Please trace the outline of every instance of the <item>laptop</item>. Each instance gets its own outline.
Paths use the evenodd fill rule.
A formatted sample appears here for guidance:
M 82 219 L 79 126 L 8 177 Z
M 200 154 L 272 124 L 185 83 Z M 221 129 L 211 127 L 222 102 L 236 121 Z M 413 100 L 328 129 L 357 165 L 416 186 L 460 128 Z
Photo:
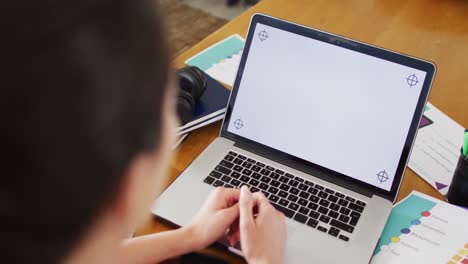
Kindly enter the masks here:
M 154 214 L 178 226 L 187 225 L 212 190 L 219 186 L 238 188 L 246 184 L 252 192 L 262 191 L 274 206 L 286 216 L 288 236 L 286 253 L 287 263 L 369 263 L 398 193 L 436 70 L 434 63 L 422 60 L 336 35 L 256 13 L 252 18 L 239 68 L 219 135 L 162 194 L 152 207 Z M 242 255 L 239 249 L 227 247 L 230 251 Z

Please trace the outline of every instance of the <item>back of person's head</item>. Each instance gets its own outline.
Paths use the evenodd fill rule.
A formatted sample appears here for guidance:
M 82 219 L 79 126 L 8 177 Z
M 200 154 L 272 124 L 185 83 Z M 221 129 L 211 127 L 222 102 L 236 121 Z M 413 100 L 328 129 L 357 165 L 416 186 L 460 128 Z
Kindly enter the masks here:
M 2 259 L 8 259 L 15 263 L 60 263 L 78 244 L 86 230 L 101 211 L 114 198 L 129 163 L 138 154 L 157 150 L 160 143 L 162 109 L 165 96 L 168 76 L 168 56 L 156 5 L 151 0 L 46 0 L 42 1 L 9 1 L 2 3 L 1 14 L 3 23 L 1 51 L 2 63 L 8 66 L 7 70 L 2 72 L 2 137 L 3 167 L 0 188 L 0 233 L 7 246 L 2 248 Z

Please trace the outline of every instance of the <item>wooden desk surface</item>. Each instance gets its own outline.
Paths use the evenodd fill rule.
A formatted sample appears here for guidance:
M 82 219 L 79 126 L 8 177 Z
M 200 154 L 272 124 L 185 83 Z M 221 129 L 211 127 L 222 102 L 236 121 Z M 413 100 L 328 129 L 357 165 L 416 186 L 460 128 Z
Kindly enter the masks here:
M 437 66 L 437 73 L 429 101 L 463 126 L 468 127 L 468 42 L 468 1 L 456 0 L 439 1 L 435 0 L 273 0 L 263 0 L 257 5 L 232 21 L 175 59 L 174 66 L 179 67 L 183 66 L 185 60 L 211 45 L 234 33 L 246 36 L 251 15 L 258 12 L 274 16 L 396 51 L 433 61 Z M 167 184 L 173 181 L 208 145 L 218 134 L 220 127 L 218 123 L 195 131 L 179 148 L 177 156 L 173 162 Z M 399 201 L 414 189 L 440 199 L 444 197 L 408 168 L 398 197 Z M 153 233 L 171 229 L 172 228 L 152 218 L 137 234 Z M 210 248 L 208 252 L 221 256 L 232 263 L 245 263 L 242 259 L 231 254 L 216 249 Z

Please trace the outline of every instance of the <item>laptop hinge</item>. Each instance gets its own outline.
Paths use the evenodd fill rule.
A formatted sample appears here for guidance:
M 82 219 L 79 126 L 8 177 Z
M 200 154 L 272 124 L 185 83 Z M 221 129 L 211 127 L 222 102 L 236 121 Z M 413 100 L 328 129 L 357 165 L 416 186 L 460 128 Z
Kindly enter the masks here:
M 277 155 L 273 155 L 268 152 L 244 143 L 239 142 L 235 142 L 234 146 L 256 154 L 279 163 L 286 166 L 293 168 L 307 174 L 312 175 L 323 180 L 337 185 L 370 198 L 374 195 L 378 195 L 369 190 L 362 187 L 358 185 L 344 180 L 334 176 L 330 175 L 318 170 L 304 165 L 294 161 L 283 159 Z

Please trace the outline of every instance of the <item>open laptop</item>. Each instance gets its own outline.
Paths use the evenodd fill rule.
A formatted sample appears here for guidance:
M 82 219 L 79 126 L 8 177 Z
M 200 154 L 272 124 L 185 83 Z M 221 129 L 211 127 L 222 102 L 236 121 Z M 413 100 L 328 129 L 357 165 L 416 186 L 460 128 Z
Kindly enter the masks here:
M 207 148 L 168 188 L 153 205 L 152 213 L 179 226 L 187 225 L 209 194 L 216 186 L 239 187 L 247 184 L 252 191 L 263 191 L 276 208 L 285 214 L 288 228 L 287 263 L 369 263 L 397 195 L 435 73 L 435 67 L 432 63 L 335 35 L 256 13 L 252 18 L 242 57 L 220 134 Z M 241 254 L 237 249 L 229 248 L 233 252 Z

